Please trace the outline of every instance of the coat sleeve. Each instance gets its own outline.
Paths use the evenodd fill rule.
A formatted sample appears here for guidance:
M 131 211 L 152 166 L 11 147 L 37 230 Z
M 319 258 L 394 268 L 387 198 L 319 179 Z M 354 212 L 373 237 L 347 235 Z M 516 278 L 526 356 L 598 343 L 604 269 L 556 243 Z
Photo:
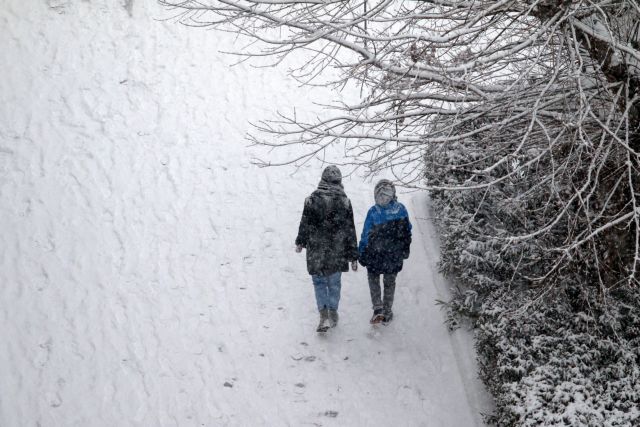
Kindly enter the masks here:
M 368 242 L 369 233 L 371 229 L 373 220 L 372 217 L 372 212 L 373 211 L 369 210 L 366 217 L 361 236 L 359 247 L 359 253 L 362 254 L 367 246 Z
M 351 203 L 349 201 L 348 207 L 347 230 L 347 239 L 345 247 L 346 247 L 346 256 L 348 261 L 358 261 L 358 254 L 357 239 L 355 227 L 353 211 Z
M 410 256 L 410 247 L 412 239 L 412 225 L 409 219 L 408 212 L 403 204 L 403 208 L 406 220 L 406 226 L 405 233 L 403 241 L 403 258 L 406 259 Z
M 311 200 L 310 198 L 306 198 L 305 202 L 302 215 L 299 226 L 298 234 L 295 241 L 296 246 L 301 246 L 306 248 L 308 243 L 309 236 L 310 230 L 312 213 Z
M 364 258 L 366 248 L 368 243 L 369 234 L 373 224 L 372 212 L 371 208 L 367 214 L 363 228 L 360 241 L 358 250 L 359 254 L 359 259 L 362 265 L 366 266 L 365 256 Z

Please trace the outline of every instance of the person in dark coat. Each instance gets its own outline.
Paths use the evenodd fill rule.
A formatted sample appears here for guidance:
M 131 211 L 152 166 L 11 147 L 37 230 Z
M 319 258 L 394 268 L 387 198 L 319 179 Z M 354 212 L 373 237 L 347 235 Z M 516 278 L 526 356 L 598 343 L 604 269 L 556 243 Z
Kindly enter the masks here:
M 351 203 L 343 190 L 341 171 L 335 166 L 329 166 L 324 169 L 318 188 L 306 199 L 295 244 L 297 253 L 306 248 L 307 269 L 312 278 L 320 320 L 318 331 L 323 331 L 336 326 L 338 321 L 338 309 L 341 287 L 341 273 L 349 271 L 349 261 L 353 270 L 357 271 L 357 260 L 358 256 L 357 241 Z
M 375 204 L 369 210 L 364 224 L 359 247 L 359 262 L 366 267 L 371 298 L 374 313 L 370 323 L 387 322 L 393 318 L 392 308 L 394 297 L 397 274 L 402 270 L 404 260 L 408 258 L 410 253 L 411 235 L 412 226 L 409 220 L 407 211 L 404 205 L 397 201 L 395 187 L 391 181 L 383 179 L 376 184 L 374 192 Z M 384 297 L 382 297 L 380 282 L 380 275 L 383 275 Z

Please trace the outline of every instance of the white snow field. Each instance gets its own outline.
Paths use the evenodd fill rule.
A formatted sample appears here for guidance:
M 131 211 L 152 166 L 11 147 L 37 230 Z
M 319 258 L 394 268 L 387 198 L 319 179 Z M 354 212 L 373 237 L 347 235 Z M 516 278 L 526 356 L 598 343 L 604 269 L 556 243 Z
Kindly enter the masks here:
M 447 283 L 437 272 L 438 245 L 424 195 L 400 195 L 415 223 L 412 255 L 398 279 L 394 323 L 374 330 L 369 324 L 370 304 L 365 271 L 344 274 L 340 326 L 324 337 L 315 335 L 317 312 L 303 254 L 295 254 L 293 244 L 305 196 L 316 187 L 323 165 L 314 163 L 297 170 L 291 167 L 260 169 L 250 163 L 255 154 L 243 139 L 252 121 L 271 117 L 275 111 L 297 105 L 301 111 L 312 111 L 310 96 L 335 96 L 319 89 L 312 93 L 285 78 L 285 68 L 258 69 L 247 64 L 231 67 L 235 59 L 218 51 L 230 50 L 233 36 L 156 20 L 169 15 L 152 0 L 1 0 L 0 5 L 0 340 L 0 426 L 476 426 L 483 425 L 480 412 L 490 410 L 490 401 L 476 377 L 472 343 L 464 331 L 448 334 L 435 299 L 446 298 Z M 345 179 L 345 190 L 352 200 L 359 233 L 372 197 L 373 183 L 354 176 Z

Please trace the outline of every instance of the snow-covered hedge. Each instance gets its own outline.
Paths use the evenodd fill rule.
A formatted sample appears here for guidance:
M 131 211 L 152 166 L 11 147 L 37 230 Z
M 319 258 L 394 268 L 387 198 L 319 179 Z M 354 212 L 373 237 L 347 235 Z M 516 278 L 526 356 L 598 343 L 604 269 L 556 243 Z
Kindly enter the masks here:
M 640 426 L 640 289 L 626 286 L 604 290 L 597 284 L 588 282 L 588 277 L 595 271 L 568 267 L 551 283 L 532 284 L 526 280 L 526 274 L 539 275 L 545 267 L 545 241 L 533 240 L 516 244 L 500 239 L 501 235 L 512 233 L 526 221 L 536 221 L 536 216 L 517 203 L 518 188 L 515 184 L 478 191 L 458 191 L 432 192 L 432 199 L 442 239 L 442 271 L 455 278 L 459 286 L 452 301 L 448 303 L 453 328 L 461 317 L 471 319 L 475 327 L 481 377 L 495 398 L 497 410 L 488 420 L 499 426 Z M 431 169 L 426 175 L 440 184 L 447 178 L 455 185 L 457 177 Z M 453 152 L 463 157 L 469 154 L 461 149 Z
M 526 292 L 514 298 L 489 298 L 482 306 L 478 320 L 477 342 L 481 364 L 481 375 L 496 399 L 498 409 L 493 421 L 500 426 L 632 426 L 640 424 L 640 339 L 637 295 L 630 299 L 631 303 L 624 302 L 630 295 L 619 295 L 610 299 L 608 307 L 592 307 L 591 312 L 574 311 L 563 295 L 548 295 L 523 311 L 522 306 L 535 299 L 535 294 Z

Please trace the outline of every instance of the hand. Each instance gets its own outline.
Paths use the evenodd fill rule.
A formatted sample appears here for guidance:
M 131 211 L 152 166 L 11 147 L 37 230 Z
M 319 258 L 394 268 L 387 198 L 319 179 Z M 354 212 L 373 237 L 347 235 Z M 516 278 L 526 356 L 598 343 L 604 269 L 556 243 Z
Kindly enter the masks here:
M 352 261 L 351 264 L 351 268 L 353 272 L 357 271 L 358 267 L 358 262 L 356 261 Z
M 303 247 L 301 245 L 297 245 L 295 251 L 297 252 L 295 253 L 300 253 L 302 251 Z

